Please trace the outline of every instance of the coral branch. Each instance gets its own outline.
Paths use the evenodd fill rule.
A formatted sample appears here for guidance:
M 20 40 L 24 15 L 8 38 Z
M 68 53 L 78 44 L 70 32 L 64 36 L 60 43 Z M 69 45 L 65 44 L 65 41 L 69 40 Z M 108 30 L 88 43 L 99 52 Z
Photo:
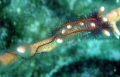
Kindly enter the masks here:
M 0 66 L 5 66 L 14 62 L 18 60 L 18 58 L 15 54 L 17 53 L 14 51 L 10 53 L 7 53 L 0 55 Z
M 120 7 L 116 9 L 111 11 L 111 12 L 105 15 L 103 15 L 103 19 L 104 21 L 108 21 L 109 22 L 111 27 L 113 28 L 113 32 L 116 38 L 119 39 L 120 33 L 116 25 L 116 21 L 117 23 L 120 19 Z M 101 11 L 100 10 L 101 14 L 104 10 L 103 11 L 104 7 L 101 7 L 100 9 Z
M 53 37 L 39 42 L 37 42 L 37 43 L 26 46 L 22 45 L 24 46 L 19 46 L 17 49 L 17 51 L 9 52 L 8 52 L 4 54 L 0 55 L 0 65 L 1 67 L 4 66 L 8 65 L 20 59 L 19 56 L 24 58 L 28 56 L 34 56 L 36 50 L 40 45 L 44 45 L 45 46 L 40 47 L 37 52 L 40 53 L 45 51 L 48 52 L 54 49 L 54 47 L 55 49 L 57 45 L 53 42 L 53 43 L 45 45 L 44 44 L 48 43 L 49 42 L 53 39 Z

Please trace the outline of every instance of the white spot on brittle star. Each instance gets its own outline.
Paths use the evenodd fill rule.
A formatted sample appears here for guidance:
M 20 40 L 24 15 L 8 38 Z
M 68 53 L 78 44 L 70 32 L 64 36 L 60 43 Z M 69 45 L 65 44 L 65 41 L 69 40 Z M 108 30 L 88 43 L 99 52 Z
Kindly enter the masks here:
M 93 23 L 90 23 L 91 27 L 95 27 L 95 23 L 91 22 Z
M 79 24 L 83 26 L 85 24 L 83 22 L 79 22 L 81 23 Z
M 21 46 L 17 48 L 17 52 L 22 53 L 24 53 L 26 51 L 25 47 Z
M 70 29 L 72 28 L 72 25 L 67 25 L 67 28 Z
M 58 38 L 57 41 L 57 43 L 62 43 L 63 41 L 63 39 L 62 38 Z
M 109 20 L 105 17 L 103 17 L 103 21 L 106 22 Z
M 105 9 L 105 7 L 103 5 L 100 9 L 101 12 L 102 10 L 102 13 Z
M 67 31 L 64 29 L 60 32 L 63 34 Z

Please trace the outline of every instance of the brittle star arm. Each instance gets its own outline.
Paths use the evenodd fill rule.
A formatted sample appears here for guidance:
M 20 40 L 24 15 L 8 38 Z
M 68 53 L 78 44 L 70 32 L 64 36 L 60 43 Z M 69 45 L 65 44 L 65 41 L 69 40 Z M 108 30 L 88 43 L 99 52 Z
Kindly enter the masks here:
M 52 50 L 57 47 L 57 43 L 55 42 L 49 43 L 51 44 L 45 44 L 48 43 L 54 38 L 54 36 L 52 37 L 47 39 L 36 43 L 34 44 L 28 45 L 26 46 L 22 45 L 24 46 L 19 46 L 17 49 L 17 50 L 7 53 L 3 54 L 0 55 L 0 66 L 3 67 L 1 66 L 6 66 L 19 60 L 20 59 L 18 55 L 16 54 L 18 54 L 23 57 L 26 57 L 26 54 L 28 56 L 32 56 L 36 51 L 36 49 L 41 45 L 45 45 L 41 47 L 37 50 L 37 53 L 46 52 L 48 52 Z M 105 22 L 107 17 L 107 21 L 108 21 L 109 21 L 111 26 L 113 29 L 114 34 L 119 40 L 118 36 L 119 38 L 120 33 L 116 25 L 116 22 L 120 20 L 120 8 L 116 8 L 118 9 L 113 10 L 109 13 L 105 15 L 103 15 L 103 20 L 103 22 L 104 20 Z M 99 11 L 100 12 L 102 13 L 104 11 L 102 6 Z M 104 34 L 107 35 L 109 34 L 105 32 L 107 31 L 103 31 Z M 106 17 L 105 19 L 104 17 Z M 24 52 L 24 56 L 23 54 Z M 59 40 L 60 42 L 60 39 Z

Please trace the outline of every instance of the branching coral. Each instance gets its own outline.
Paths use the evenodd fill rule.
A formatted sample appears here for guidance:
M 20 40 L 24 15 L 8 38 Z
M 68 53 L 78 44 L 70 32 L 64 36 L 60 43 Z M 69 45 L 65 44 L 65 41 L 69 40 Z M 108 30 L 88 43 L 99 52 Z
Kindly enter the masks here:
M 116 21 L 117 23 L 120 19 L 120 7 L 114 10 L 113 10 L 109 13 L 105 15 L 102 15 L 102 11 L 103 12 L 105 8 L 103 7 L 102 6 L 99 10 L 100 12 L 103 17 L 103 18 L 104 21 L 108 21 L 109 22 L 111 27 L 113 28 L 113 32 L 116 38 L 119 39 L 119 37 L 120 33 L 116 25 Z M 104 32 L 105 34 L 107 33 L 105 32 Z

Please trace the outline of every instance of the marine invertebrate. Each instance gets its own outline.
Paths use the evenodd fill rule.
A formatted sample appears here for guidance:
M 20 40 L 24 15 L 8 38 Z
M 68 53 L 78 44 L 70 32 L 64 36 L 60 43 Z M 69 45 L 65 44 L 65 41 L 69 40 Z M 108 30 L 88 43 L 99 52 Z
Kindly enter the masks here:
M 91 36 L 91 35 L 96 38 L 98 36 L 102 34 L 107 35 L 105 36 L 109 36 L 111 35 L 111 31 L 113 31 L 115 36 L 115 38 L 116 36 L 118 40 L 119 38 L 120 33 L 115 24 L 120 18 L 120 9 L 118 8 L 114 10 L 106 15 L 103 15 L 102 12 L 104 11 L 104 7 L 101 7 L 99 10 L 99 12 L 92 13 L 90 17 L 89 15 L 87 19 L 86 19 L 74 22 L 71 22 L 66 24 L 59 28 L 53 33 L 51 37 L 45 40 L 38 42 L 34 44 L 28 45 L 24 45 L 17 47 L 17 49 L 15 51 L 6 53 L 1 55 L 0 56 L 0 65 L 4 66 L 9 64 L 15 61 L 20 59 L 22 57 L 24 59 L 29 59 L 33 57 L 36 53 L 47 52 L 51 51 L 52 50 L 58 46 L 58 44 L 63 42 L 64 41 L 68 41 L 66 40 L 71 39 L 78 35 L 82 36 L 82 38 Z M 113 16 L 115 12 L 115 18 L 110 17 L 112 14 Z M 8 58 L 6 57 L 11 56 Z

